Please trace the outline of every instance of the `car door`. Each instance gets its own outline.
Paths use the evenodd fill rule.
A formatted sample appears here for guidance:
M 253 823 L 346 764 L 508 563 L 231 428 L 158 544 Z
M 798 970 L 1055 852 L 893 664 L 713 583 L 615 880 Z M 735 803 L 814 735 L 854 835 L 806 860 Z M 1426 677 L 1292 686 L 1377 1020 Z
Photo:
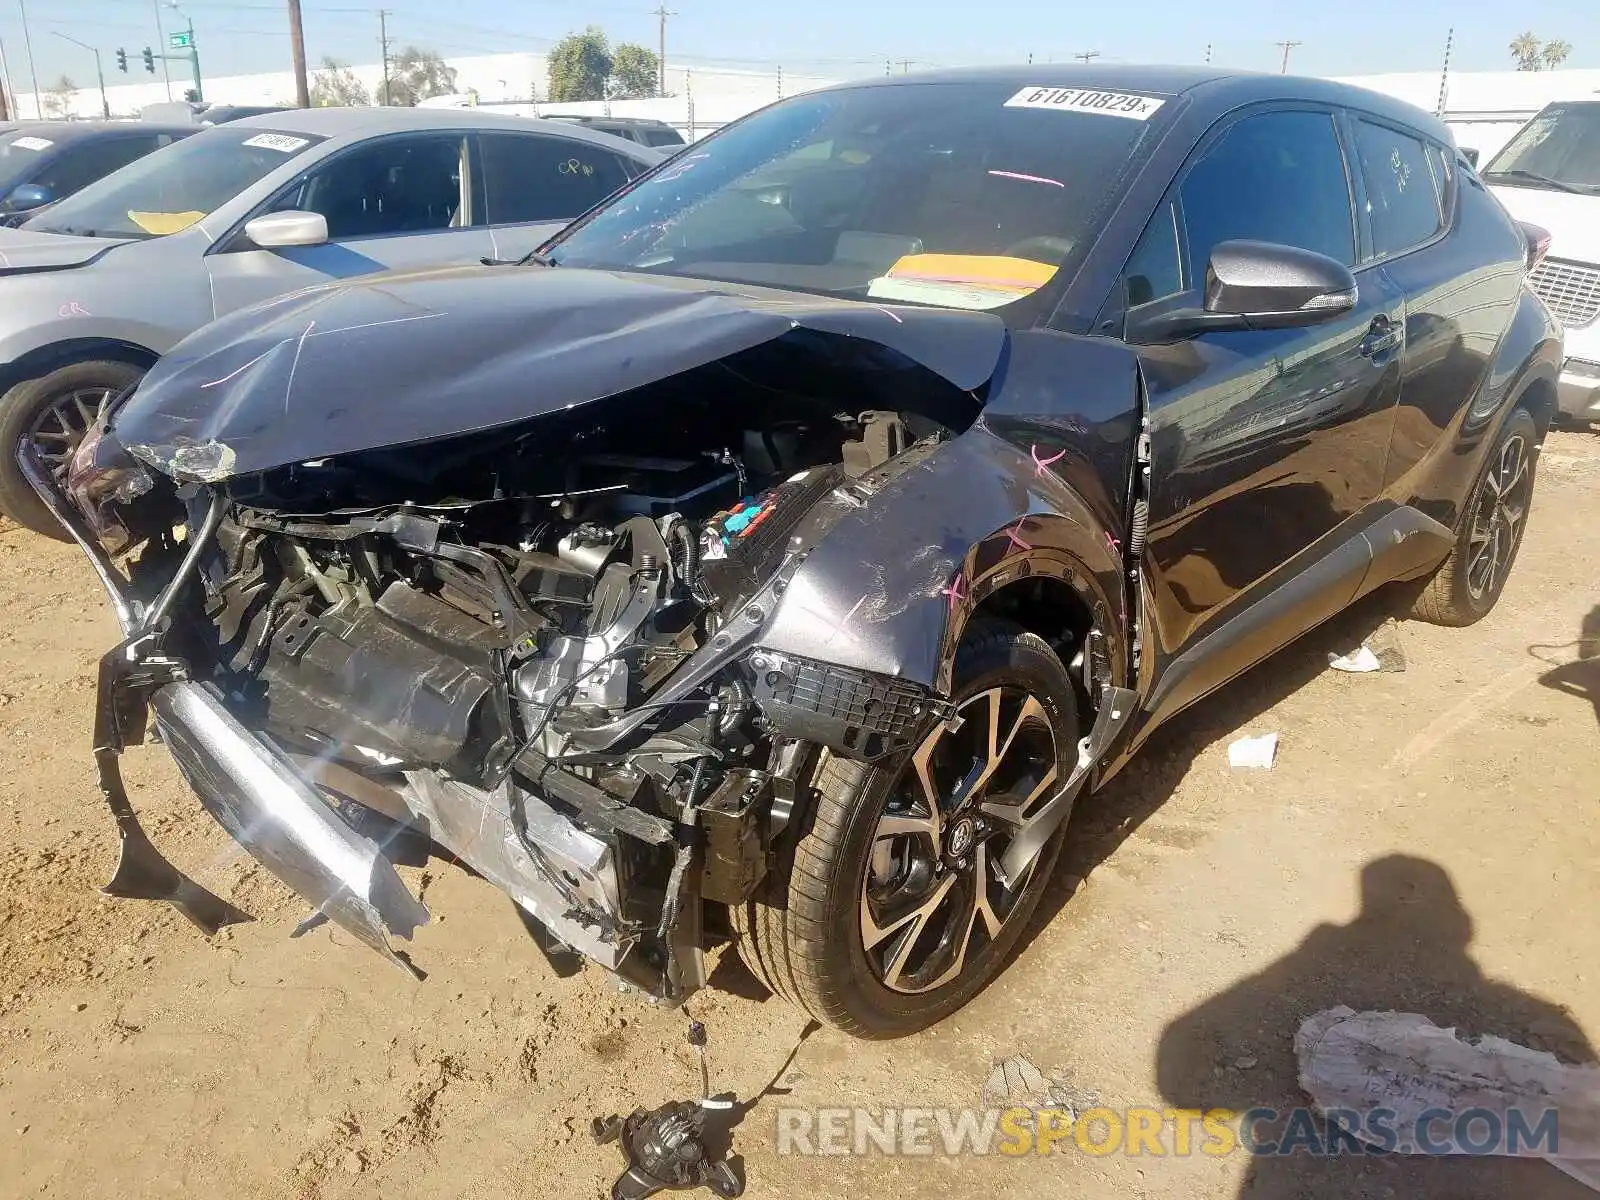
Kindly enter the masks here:
M 514 259 L 534 250 L 558 230 L 626 184 L 632 175 L 642 170 L 608 150 L 588 142 L 548 134 L 486 131 L 478 135 L 488 222 L 497 258 Z
M 250 216 L 289 210 L 318 212 L 327 220 L 329 236 L 325 245 L 270 249 L 256 248 L 243 233 L 243 224 L 221 240 L 206 257 L 217 315 L 304 287 L 391 270 L 474 263 L 492 251 L 492 241 L 477 212 L 468 155 L 469 136 L 451 131 L 380 136 L 333 153 L 311 166 Z
M 1440 463 L 1451 451 L 1447 431 L 1467 420 L 1488 415 L 1464 412 L 1481 391 L 1492 403 L 1501 393 L 1481 387 L 1523 287 L 1525 243 L 1471 171 L 1462 172 L 1454 152 L 1409 129 L 1363 113 L 1351 113 L 1350 124 L 1364 191 L 1363 209 L 1370 228 L 1368 255 L 1405 299 L 1405 333 L 1400 398 L 1385 474 L 1385 487 L 1401 502 L 1415 502 L 1448 526 L 1454 526 L 1454 501 L 1468 490 L 1476 459 Z
M 1147 387 L 1151 464 L 1146 572 L 1159 648 L 1167 656 L 1178 656 L 1247 608 L 1266 592 L 1351 536 L 1345 526 L 1378 496 L 1398 388 L 1402 312 L 1398 297 L 1380 271 L 1358 273 L 1358 299 L 1353 311 L 1305 328 L 1204 333 L 1181 340 L 1136 345 Z M 1210 250 L 1222 240 L 1249 239 L 1313 249 L 1354 268 L 1361 258 L 1351 182 L 1335 112 L 1324 109 L 1289 107 L 1250 111 L 1214 129 L 1186 165 L 1131 257 L 1125 275 L 1130 331 L 1138 329 L 1143 314 L 1200 305 Z M 1301 630 L 1275 627 L 1243 652 L 1245 662 L 1212 663 L 1212 671 L 1240 670 Z M 1346 602 L 1349 593 L 1319 597 L 1317 610 L 1298 611 L 1308 625 Z

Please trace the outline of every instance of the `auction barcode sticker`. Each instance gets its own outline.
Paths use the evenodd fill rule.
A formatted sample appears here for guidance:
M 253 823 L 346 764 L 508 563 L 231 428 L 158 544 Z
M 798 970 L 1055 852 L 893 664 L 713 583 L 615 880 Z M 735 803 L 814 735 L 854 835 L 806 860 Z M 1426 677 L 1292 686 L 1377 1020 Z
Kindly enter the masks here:
M 1031 86 L 1022 89 L 1005 103 L 1006 107 L 1046 109 L 1112 116 L 1144 121 L 1154 115 L 1165 103 L 1162 99 L 1141 95 L 1089 89 Z
M 276 133 L 262 133 L 251 137 L 242 142 L 243 146 L 269 149 L 285 153 L 292 153 L 309 144 L 309 139 Z

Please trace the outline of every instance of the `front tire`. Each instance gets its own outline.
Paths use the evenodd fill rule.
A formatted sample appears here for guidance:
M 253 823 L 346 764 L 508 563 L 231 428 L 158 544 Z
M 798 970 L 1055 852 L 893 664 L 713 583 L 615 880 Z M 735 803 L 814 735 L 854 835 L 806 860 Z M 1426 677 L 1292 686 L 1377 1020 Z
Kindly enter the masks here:
M 1435 624 L 1458 627 L 1473 624 L 1493 610 L 1513 566 L 1525 529 L 1533 492 L 1538 432 L 1532 416 L 1520 407 L 1511 413 L 1463 506 L 1452 551 L 1418 597 L 1412 615 Z
M 812 776 L 813 804 L 797 840 L 758 898 L 732 911 L 736 943 L 742 959 L 772 992 L 824 1022 L 861 1037 L 886 1038 L 914 1033 L 963 1007 L 999 972 L 1039 902 L 1062 843 L 1065 820 L 1030 859 L 1005 878 L 1006 852 L 1068 776 L 1076 760 L 1079 725 L 1077 692 L 1060 660 L 1043 639 L 1009 625 L 987 625 L 973 634 L 957 654 L 955 703 L 963 720 L 955 731 L 942 724 L 898 769 L 874 767 L 824 752 Z
M 58 482 L 64 484 L 71 458 L 81 440 L 112 398 L 138 382 L 145 371 L 126 362 L 96 360 L 69 364 L 40 377 L 19 383 L 0 397 L 0 512 L 28 529 L 59 540 L 67 540 L 67 534 L 36 495 L 14 458 L 23 443 L 33 443 Z

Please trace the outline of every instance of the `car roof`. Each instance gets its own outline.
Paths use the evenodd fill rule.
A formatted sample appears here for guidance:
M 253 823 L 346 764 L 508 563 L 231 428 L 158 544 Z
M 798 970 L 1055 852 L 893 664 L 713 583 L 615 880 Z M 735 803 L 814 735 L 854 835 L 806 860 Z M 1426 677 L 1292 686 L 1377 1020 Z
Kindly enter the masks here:
M 43 121 L 23 121 L 0 131 L 21 133 L 49 139 L 53 142 L 64 142 L 112 132 L 157 133 L 168 133 L 176 135 L 187 135 L 199 131 L 197 126 L 187 124 L 155 123 L 136 120 L 117 121 L 112 120 L 51 122 Z
M 635 158 L 648 147 L 573 123 L 487 112 L 477 108 L 415 108 L 373 106 L 296 109 L 242 118 L 213 128 L 259 128 L 329 137 L 360 137 L 392 132 L 504 128 L 508 130 L 548 132 L 617 150 L 625 149 Z
M 1271 100 L 1303 100 L 1357 108 L 1410 126 L 1447 145 L 1454 145 L 1454 137 L 1440 120 L 1420 108 L 1359 86 L 1310 77 L 1224 70 L 1215 67 L 1105 63 L 965 68 L 878 77 L 835 86 L 830 90 L 867 86 L 898 86 L 917 83 L 1003 84 L 1021 89 L 1030 86 L 1126 91 L 1190 99 L 1220 114 L 1243 104 Z

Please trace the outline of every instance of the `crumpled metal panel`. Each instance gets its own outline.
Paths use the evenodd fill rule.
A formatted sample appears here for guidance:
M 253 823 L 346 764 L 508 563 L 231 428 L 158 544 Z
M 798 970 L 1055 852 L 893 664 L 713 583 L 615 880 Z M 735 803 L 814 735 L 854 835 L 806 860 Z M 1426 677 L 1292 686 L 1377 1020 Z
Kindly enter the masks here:
M 248 852 L 315 907 L 318 912 L 403 969 L 416 973 L 416 968 L 390 948 L 387 934 L 409 939 L 416 928 L 428 922 L 428 911 L 410 894 L 376 844 L 351 829 L 288 762 L 244 728 L 205 687 L 190 681 L 166 685 L 155 692 L 150 703 L 162 736 L 177 765 L 208 811 Z
M 923 366 L 964 392 L 978 388 L 993 374 L 1008 335 L 994 314 L 865 303 L 691 279 L 579 269 L 499 266 L 445 269 L 382 277 L 296 293 L 217 321 L 191 336 L 160 360 L 112 419 L 112 433 L 131 454 L 176 477 L 207 483 L 299 462 L 496 428 L 626 392 L 801 331 L 838 338 L 839 354 L 886 350 Z

